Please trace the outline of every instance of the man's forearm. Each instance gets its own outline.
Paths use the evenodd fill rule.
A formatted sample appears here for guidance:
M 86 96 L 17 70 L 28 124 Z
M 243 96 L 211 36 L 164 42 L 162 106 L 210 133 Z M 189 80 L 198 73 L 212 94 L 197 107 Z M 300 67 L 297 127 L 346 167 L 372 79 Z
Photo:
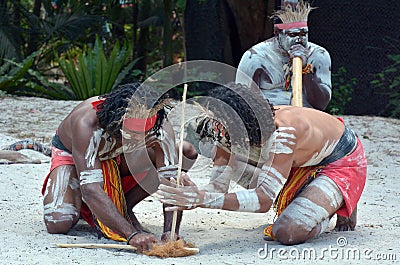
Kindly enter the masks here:
M 231 193 L 226 194 L 220 193 L 214 193 L 206 192 L 204 198 L 204 203 L 200 207 L 204 208 L 219 209 L 231 211 L 250 212 L 264 212 L 268 211 L 272 204 L 272 200 L 271 200 L 255 189 L 248 190 L 243 190 Z
M 87 187 L 86 188 L 84 184 L 81 189 L 83 196 L 83 201 L 87 204 L 89 208 L 96 217 L 98 219 L 106 226 L 115 232 L 122 236 L 126 238 L 134 232 L 137 231 L 132 224 L 122 216 L 115 205 L 103 190 L 99 184 L 97 188 L 93 187 Z M 95 183 L 90 185 L 96 185 Z
M 322 110 L 326 110 L 325 109 L 329 103 L 331 96 L 331 85 L 329 84 L 323 83 L 321 79 L 316 75 L 312 74 L 305 74 L 307 75 L 303 75 L 303 80 L 305 91 L 306 98 L 309 104 L 316 109 Z

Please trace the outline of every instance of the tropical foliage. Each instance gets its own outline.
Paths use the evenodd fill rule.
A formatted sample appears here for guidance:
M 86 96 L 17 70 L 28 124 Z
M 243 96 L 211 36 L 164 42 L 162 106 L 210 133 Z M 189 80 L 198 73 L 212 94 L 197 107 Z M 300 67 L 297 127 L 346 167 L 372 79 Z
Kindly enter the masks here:
M 119 84 L 132 68 L 137 61 L 137 59 L 130 62 L 128 66 L 122 71 L 123 67 L 129 62 L 132 51 L 132 45 L 125 44 L 120 48 L 119 42 L 116 42 L 107 59 L 105 54 L 103 44 L 97 36 L 94 47 L 88 47 L 82 52 L 75 56 L 76 52 L 75 50 L 70 51 L 65 57 L 59 58 L 58 62 L 70 85 L 77 99 L 85 99 L 97 95 L 101 95 L 109 92 Z
M 341 115 L 345 114 L 345 109 L 347 104 L 351 101 L 352 97 L 351 96 L 358 81 L 356 78 L 349 77 L 345 67 L 340 67 L 337 73 L 332 73 L 332 94 L 330 102 L 327 107 L 327 112 L 333 115 Z
M 172 18 L 172 8 L 184 6 L 185 0 L 113 1 L 35 0 L 36 1 L 20 0 L 14 1 L 0 0 L 0 64 L 2 76 L 0 89 L 8 94 L 42 96 L 60 99 L 80 99 L 115 88 L 120 83 L 136 81 L 152 74 L 167 64 L 174 63 L 170 59 L 174 48 L 181 57 L 182 39 L 172 35 L 177 33 L 176 24 L 163 23 L 165 14 Z M 162 48 L 165 41 L 170 41 L 167 50 Z M 164 7 L 164 3 L 169 3 L 167 11 Z M 166 24 L 170 30 L 165 31 Z
M 388 96 L 388 103 L 385 109 L 386 114 L 391 117 L 400 118 L 400 52 L 399 41 L 392 40 L 390 43 L 394 43 L 394 47 L 398 52 L 395 54 L 389 54 L 388 57 L 393 63 L 375 75 L 375 79 L 371 83 L 375 88 L 381 91 Z

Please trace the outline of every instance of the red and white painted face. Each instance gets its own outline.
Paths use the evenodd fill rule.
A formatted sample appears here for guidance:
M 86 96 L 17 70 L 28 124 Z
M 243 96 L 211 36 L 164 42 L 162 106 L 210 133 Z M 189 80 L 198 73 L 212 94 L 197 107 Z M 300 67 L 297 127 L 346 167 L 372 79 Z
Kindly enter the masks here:
M 129 128 L 123 127 L 122 126 L 121 133 L 121 134 L 124 140 L 126 140 L 130 142 L 136 142 L 136 143 L 144 140 L 147 132 L 139 131 L 135 131 L 127 129 Z
M 121 130 L 122 139 L 123 143 L 123 148 L 124 152 L 129 152 L 140 149 L 146 146 L 145 137 L 146 139 L 147 132 L 135 131 L 130 130 L 127 128 L 123 126 Z
M 156 122 L 157 118 L 157 114 L 147 119 L 127 118 L 124 119 L 122 125 L 121 132 L 123 143 L 126 146 L 134 147 L 145 146 L 145 140 L 146 136 L 154 126 Z
M 296 44 L 300 44 L 307 48 L 308 44 L 308 27 L 303 27 L 299 28 L 283 29 L 278 31 L 278 37 L 277 35 L 278 43 L 280 48 L 286 51 L 289 51 L 292 46 Z

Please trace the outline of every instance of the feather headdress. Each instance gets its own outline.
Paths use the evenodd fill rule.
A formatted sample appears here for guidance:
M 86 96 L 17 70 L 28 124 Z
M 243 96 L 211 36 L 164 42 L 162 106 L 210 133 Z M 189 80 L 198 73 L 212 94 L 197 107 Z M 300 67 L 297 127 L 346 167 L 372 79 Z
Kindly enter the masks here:
M 300 0 L 296 5 L 286 4 L 288 5 L 283 6 L 281 10 L 278 10 L 273 13 L 273 17 L 279 18 L 283 22 L 280 24 L 275 24 L 275 30 L 284 30 L 288 29 L 295 28 L 307 27 L 308 16 L 311 11 L 316 8 L 310 6 L 308 2 Z
M 129 129 L 136 131 L 146 131 L 154 127 L 157 120 L 157 113 L 169 105 L 169 99 L 160 100 L 156 98 L 152 95 L 143 95 L 145 96 L 133 95 L 129 101 L 125 113 L 122 118 L 122 124 Z

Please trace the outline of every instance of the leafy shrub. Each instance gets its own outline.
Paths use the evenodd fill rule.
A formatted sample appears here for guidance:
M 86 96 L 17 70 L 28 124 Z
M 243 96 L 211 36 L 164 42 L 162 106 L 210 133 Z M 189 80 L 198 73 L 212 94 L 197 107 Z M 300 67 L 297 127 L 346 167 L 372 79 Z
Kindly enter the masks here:
M 351 96 L 354 90 L 355 85 L 359 82 L 357 79 L 348 77 L 347 70 L 342 66 L 335 75 L 335 73 L 332 74 L 332 95 L 331 100 L 327 107 L 326 111 L 333 115 L 341 115 L 345 114 L 345 110 L 346 104 L 350 102 L 352 98 Z
M 387 67 L 383 70 L 375 75 L 375 79 L 371 81 L 371 85 L 380 90 L 385 91 L 381 93 L 388 94 L 388 103 L 384 111 L 388 113 L 388 116 L 396 118 L 400 118 L 400 53 L 398 54 L 392 54 L 387 56 L 393 61 L 393 64 Z
M 138 60 L 137 58 L 129 63 L 132 51 L 132 44 L 129 45 L 125 44 L 121 47 L 117 41 L 107 58 L 105 54 L 103 44 L 97 36 L 94 47 L 88 47 L 82 51 L 75 50 L 71 50 L 63 57 L 58 57 L 58 62 L 76 97 L 76 99 L 83 100 L 98 95 L 108 93 L 121 83 L 125 76 L 127 76 L 134 65 Z
M 18 64 L 11 60 L 3 59 L 4 61 L 3 65 L 0 68 L 0 90 L 4 91 L 5 93 L 12 94 L 16 93 L 28 83 L 29 81 L 26 76 L 30 67 L 32 66 L 34 60 L 34 56 L 28 56 L 25 60 Z
M 39 52 L 34 52 L 22 61 L 23 62 L 18 63 L 12 60 L 3 59 L 4 63 L 0 68 L 0 91 L 4 91 L 5 94 L 24 96 L 39 96 L 54 99 L 72 99 L 72 92 L 65 85 L 51 82 L 44 78 L 39 71 L 32 69 L 35 58 Z

